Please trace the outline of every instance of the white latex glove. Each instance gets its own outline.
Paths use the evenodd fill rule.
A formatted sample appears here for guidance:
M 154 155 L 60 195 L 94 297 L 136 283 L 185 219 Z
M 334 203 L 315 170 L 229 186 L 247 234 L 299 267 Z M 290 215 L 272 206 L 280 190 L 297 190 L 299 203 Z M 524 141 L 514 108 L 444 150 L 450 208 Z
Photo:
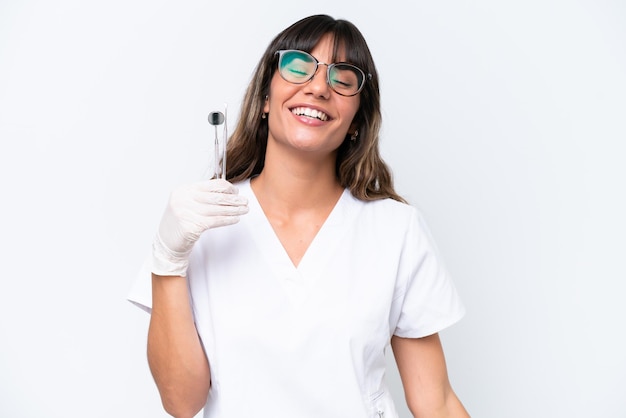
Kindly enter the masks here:
M 205 230 L 212 228 L 233 224 L 239 221 L 239 216 L 248 212 L 247 200 L 244 196 L 239 196 L 237 188 L 227 181 L 222 179 L 211 179 L 181 186 L 173 191 L 161 220 L 158 232 L 153 243 L 153 254 L 152 273 L 163 276 L 185 276 L 188 265 L 188 258 L 194 244 Z

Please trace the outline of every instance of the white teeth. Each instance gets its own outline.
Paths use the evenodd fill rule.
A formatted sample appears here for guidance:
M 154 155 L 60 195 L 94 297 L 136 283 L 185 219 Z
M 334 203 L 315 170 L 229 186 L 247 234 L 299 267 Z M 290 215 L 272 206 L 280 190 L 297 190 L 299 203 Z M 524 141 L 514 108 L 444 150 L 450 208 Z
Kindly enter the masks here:
M 301 116 L 305 116 L 320 119 L 318 120 L 327 121 L 328 119 L 328 115 L 318 110 L 313 109 L 306 107 L 297 107 L 293 109 L 292 108 L 291 112 L 296 115 Z

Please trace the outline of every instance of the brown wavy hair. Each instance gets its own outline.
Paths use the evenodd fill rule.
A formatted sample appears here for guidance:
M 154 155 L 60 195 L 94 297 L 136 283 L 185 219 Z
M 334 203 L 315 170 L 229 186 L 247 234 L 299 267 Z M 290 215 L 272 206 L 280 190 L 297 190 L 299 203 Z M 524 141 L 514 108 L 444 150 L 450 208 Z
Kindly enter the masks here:
M 261 118 L 266 95 L 269 95 L 271 80 L 277 68 L 276 50 L 295 49 L 311 52 L 324 35 L 330 34 L 334 41 L 333 62 L 339 50 L 346 52 L 345 61 L 362 68 L 366 74 L 371 74 L 360 94 L 360 105 L 354 120 L 359 133 L 358 138 L 353 142 L 348 134 L 338 149 L 336 165 L 337 178 L 342 186 L 348 188 L 356 198 L 366 201 L 390 198 L 398 201 L 405 202 L 394 190 L 391 171 L 381 157 L 379 150 L 379 133 L 381 125 L 380 97 L 378 75 L 370 51 L 364 38 L 356 26 L 345 20 L 338 20 L 326 15 L 315 15 L 304 18 L 293 24 L 277 35 L 268 46 L 256 68 L 243 100 L 239 121 L 227 144 L 227 179 L 233 182 L 243 181 L 260 173 L 264 165 L 268 134 L 268 120 Z

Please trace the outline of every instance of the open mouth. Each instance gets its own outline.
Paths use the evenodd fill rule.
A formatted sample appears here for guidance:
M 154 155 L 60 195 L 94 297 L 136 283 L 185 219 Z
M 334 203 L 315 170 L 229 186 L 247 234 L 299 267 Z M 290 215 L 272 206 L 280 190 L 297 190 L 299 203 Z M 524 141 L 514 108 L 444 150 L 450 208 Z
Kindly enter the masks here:
M 328 115 L 323 112 L 318 110 L 305 107 L 297 107 L 290 110 L 295 115 L 300 116 L 304 116 L 317 119 L 323 121 L 327 121 L 330 119 Z

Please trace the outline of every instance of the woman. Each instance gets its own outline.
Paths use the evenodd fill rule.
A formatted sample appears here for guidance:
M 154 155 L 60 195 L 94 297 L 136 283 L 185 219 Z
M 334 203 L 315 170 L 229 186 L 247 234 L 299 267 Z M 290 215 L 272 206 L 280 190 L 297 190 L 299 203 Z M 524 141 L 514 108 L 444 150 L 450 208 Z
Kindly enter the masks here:
M 136 293 L 129 298 L 152 312 L 148 338 L 148 360 L 166 410 L 175 417 L 192 417 L 204 407 L 204 417 L 398 417 L 384 381 L 386 348 L 390 343 L 398 365 L 409 408 L 416 417 L 464 417 L 468 415 L 450 387 L 443 352 L 437 332 L 460 319 L 464 312 L 454 287 L 440 262 L 422 217 L 393 190 L 390 172 L 378 152 L 378 134 L 381 121 L 377 72 L 362 34 L 349 22 L 322 15 L 302 19 L 280 33 L 265 51 L 246 93 L 239 122 L 228 144 L 227 181 L 215 179 L 184 186 L 172 193 L 153 246 L 151 299 Z

